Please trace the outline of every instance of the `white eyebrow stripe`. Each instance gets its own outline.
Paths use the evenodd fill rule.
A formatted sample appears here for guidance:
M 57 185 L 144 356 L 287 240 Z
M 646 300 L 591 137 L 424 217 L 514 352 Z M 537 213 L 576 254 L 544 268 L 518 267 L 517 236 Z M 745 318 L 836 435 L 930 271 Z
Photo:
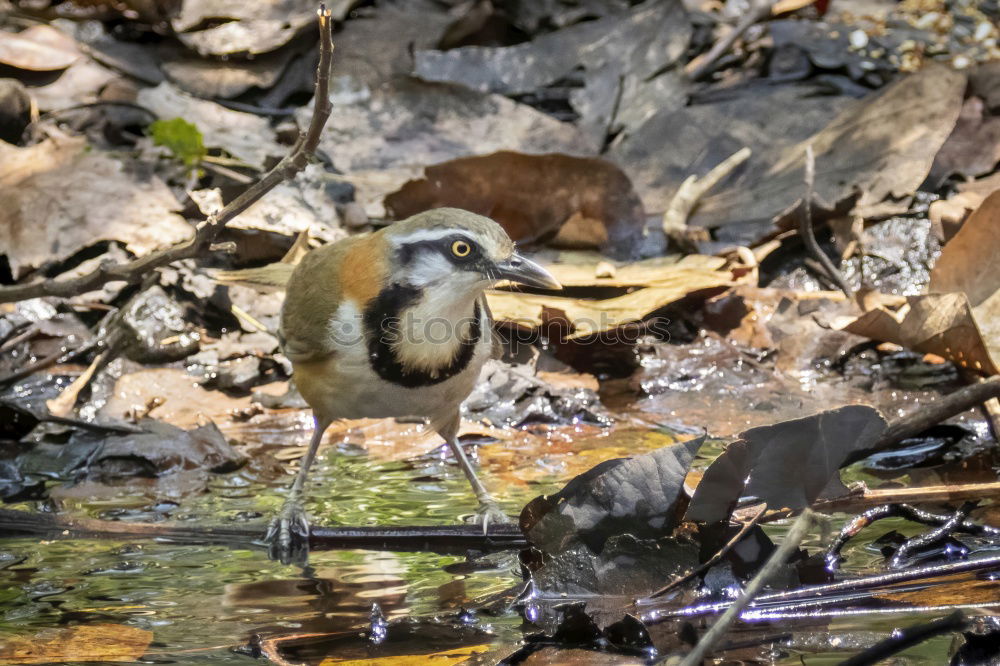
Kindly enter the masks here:
M 393 244 L 397 246 L 412 243 L 426 241 L 433 241 L 456 236 L 461 236 L 471 241 L 475 240 L 473 236 L 461 229 L 454 229 L 442 228 L 440 229 L 423 229 L 415 231 L 403 236 L 392 238 Z

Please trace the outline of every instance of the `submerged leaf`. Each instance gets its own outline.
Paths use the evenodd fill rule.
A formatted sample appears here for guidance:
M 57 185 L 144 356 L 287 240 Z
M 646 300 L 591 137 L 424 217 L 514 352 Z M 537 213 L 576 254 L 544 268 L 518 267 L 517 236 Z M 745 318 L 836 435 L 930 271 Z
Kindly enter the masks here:
M 93 624 L 43 630 L 31 636 L 17 637 L 5 640 L 0 648 L 0 663 L 12 665 L 93 662 L 135 662 L 144 654 L 153 638 L 152 632 L 121 624 Z

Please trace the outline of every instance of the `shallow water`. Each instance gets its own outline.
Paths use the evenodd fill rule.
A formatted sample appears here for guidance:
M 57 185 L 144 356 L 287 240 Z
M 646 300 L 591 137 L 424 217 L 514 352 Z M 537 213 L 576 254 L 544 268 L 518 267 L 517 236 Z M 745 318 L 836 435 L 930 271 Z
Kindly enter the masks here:
M 474 599 L 503 591 L 520 580 L 515 554 L 495 554 L 470 565 L 463 556 L 354 550 L 313 552 L 308 570 L 269 562 L 263 550 L 137 541 L 16 539 L 0 542 L 0 637 L 30 635 L 43 628 L 79 624 L 123 624 L 153 632 L 154 641 L 141 663 L 220 664 L 251 663 L 252 656 L 238 647 L 263 639 L 300 634 L 328 634 L 354 637 L 368 625 L 371 605 L 377 603 L 387 618 L 425 617 L 456 612 Z M 406 428 L 385 432 L 375 427 L 333 435 L 322 451 L 311 478 L 308 509 L 318 525 L 425 525 L 454 523 L 471 517 L 476 504 L 459 469 L 433 441 L 410 450 L 380 450 L 386 439 L 398 439 Z M 167 520 L 203 524 L 250 522 L 261 525 L 281 503 L 294 466 L 294 457 L 310 434 L 302 414 L 288 413 L 230 427 L 226 434 L 290 462 L 281 474 L 266 474 L 252 464 L 238 472 L 213 477 L 206 492 L 187 496 L 175 502 L 154 499 L 148 488 L 127 486 L 100 498 L 77 499 L 70 491 L 62 496 L 60 512 L 131 521 Z M 625 423 L 607 431 L 594 427 L 539 429 L 478 446 L 482 477 L 512 516 L 532 497 L 560 488 L 564 480 L 605 459 L 651 450 L 675 442 L 674 434 Z M 927 615 L 838 619 L 815 635 L 804 629 L 794 645 L 774 654 L 777 663 L 830 664 L 886 635 L 895 627 L 928 619 Z M 859 573 L 878 571 L 884 559 L 868 542 L 893 528 L 914 535 L 920 528 L 898 521 L 884 521 L 854 541 L 846 551 L 845 571 Z M 511 651 L 523 635 L 519 616 L 513 614 L 478 618 L 476 644 Z M 941 641 L 917 649 L 905 663 L 940 664 Z M 695 466 L 702 469 L 721 450 L 719 442 L 708 442 Z M 412 654 L 430 653 L 434 647 L 414 638 L 409 645 Z M 785 525 L 767 526 L 772 538 L 781 539 Z M 820 546 L 825 538 L 818 530 L 804 545 Z M 13 508 L 38 509 L 26 503 Z

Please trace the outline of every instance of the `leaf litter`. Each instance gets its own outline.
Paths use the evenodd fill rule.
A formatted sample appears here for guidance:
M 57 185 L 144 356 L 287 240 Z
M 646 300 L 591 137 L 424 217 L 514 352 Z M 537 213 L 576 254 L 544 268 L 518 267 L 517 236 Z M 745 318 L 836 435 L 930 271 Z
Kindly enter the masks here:
M 689 75 L 730 28 L 714 6 L 652 0 L 642 3 L 334 3 L 340 27 L 331 97 L 334 107 L 317 162 L 236 218 L 206 256 L 84 294 L 0 306 L 1 491 L 7 500 L 83 508 L 115 520 L 252 521 L 273 510 L 273 491 L 303 453 L 309 425 L 275 336 L 282 278 L 304 248 L 375 228 L 429 207 L 452 204 L 494 216 L 568 287 L 566 294 L 493 291 L 489 304 L 508 338 L 504 359 L 487 367 L 463 414 L 462 441 L 491 477 L 506 484 L 505 506 L 521 514 L 530 544 L 518 561 L 527 586 L 511 588 L 513 561 L 473 555 L 432 596 L 389 565 L 441 576 L 441 566 L 374 559 L 356 570 L 337 558 L 320 580 L 336 589 L 359 572 L 373 587 L 342 592 L 354 613 L 338 625 L 300 609 L 301 632 L 347 632 L 317 639 L 271 622 L 241 625 L 234 635 L 265 634 L 237 650 L 311 660 L 506 657 L 587 664 L 683 655 L 758 570 L 784 533 L 772 522 L 799 510 L 873 501 L 907 485 L 952 502 L 934 524 L 846 548 L 841 573 L 825 570 L 819 533 L 799 547 L 744 617 L 790 618 L 782 636 L 738 623 L 718 654 L 748 660 L 836 651 L 823 618 L 813 628 L 793 621 L 812 593 L 835 612 L 867 613 L 879 602 L 897 610 L 992 598 L 994 582 L 930 585 L 926 596 L 911 596 L 873 578 L 892 560 L 906 561 L 901 574 L 950 576 L 951 567 L 973 567 L 996 544 L 987 536 L 948 530 L 949 520 L 994 521 L 997 454 L 989 418 L 970 408 L 867 459 L 904 416 L 935 408 L 963 390 L 964 372 L 996 373 L 992 226 L 995 204 L 995 32 L 987 8 L 841 8 L 798 3 L 791 13 L 750 26 L 695 82 Z M 181 241 L 286 151 L 308 119 L 315 50 L 313 5 L 182 3 L 174 13 L 92 14 L 90 24 L 2 25 L 4 44 L 60 33 L 4 60 L 22 88 L 0 112 L 8 174 L 0 183 L 11 223 L 0 225 L 0 282 L 64 279 Z M 464 501 L 434 499 L 455 476 L 420 423 L 345 422 L 326 438 L 325 507 L 356 524 L 450 522 Z M 804 152 L 810 144 L 817 156 L 812 211 L 822 247 L 860 295 L 859 303 L 819 290 L 830 281 L 795 233 L 806 192 Z M 664 236 L 660 220 L 689 176 L 700 177 L 745 147 L 752 155 L 685 211 L 681 234 Z M 251 583 L 228 584 L 226 595 L 264 599 L 299 580 L 273 580 L 257 572 Z M 990 627 L 962 623 L 955 655 L 971 650 Z M 878 643 L 887 631 L 837 632 L 858 649 Z M 88 656 L 86 636 L 63 635 L 77 661 Z M 504 627 L 512 607 L 541 633 Z M 160 625 L 172 649 L 200 645 Z M 477 584 L 500 566 L 492 598 Z M 417 606 L 399 606 L 399 586 L 410 586 Z M 971 483 L 982 507 L 959 507 Z M 106 562 L 107 571 L 132 571 L 128 562 Z M 643 600 L 674 580 L 673 594 Z M 368 611 L 373 597 L 392 612 Z

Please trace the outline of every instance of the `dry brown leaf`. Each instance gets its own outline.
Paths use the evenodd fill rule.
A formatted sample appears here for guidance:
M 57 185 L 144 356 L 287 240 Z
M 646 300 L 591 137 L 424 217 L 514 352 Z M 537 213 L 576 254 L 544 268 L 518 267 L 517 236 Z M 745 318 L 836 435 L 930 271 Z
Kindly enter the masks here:
M 779 0 L 772 5 L 771 12 L 771 16 L 779 16 L 779 15 L 796 11 L 814 4 L 817 0 Z
M 944 248 L 931 274 L 929 290 L 940 292 L 964 292 L 972 309 L 972 313 L 985 345 L 993 361 L 995 374 L 1000 364 L 1000 266 L 1000 190 L 990 195 L 971 215 L 958 232 Z
M 893 342 L 917 351 L 933 353 L 953 361 L 964 367 L 987 374 L 997 374 L 1000 370 L 996 359 L 1000 359 L 999 349 L 990 350 L 977 323 L 965 293 L 933 294 L 907 297 L 907 304 L 897 312 L 881 309 L 871 310 L 842 328 L 855 334 L 875 340 Z M 997 337 L 994 335 L 992 344 L 996 345 Z
M 324 242 L 333 242 L 347 235 L 338 223 L 339 217 L 336 202 L 329 189 L 330 178 L 321 165 L 313 164 L 307 166 L 294 180 L 280 184 L 270 191 L 267 196 L 257 201 L 229 224 L 230 228 L 268 231 L 288 236 L 308 233 L 311 237 Z M 191 197 L 204 215 L 216 213 L 224 206 L 220 188 L 189 191 Z
M 84 247 L 103 240 L 122 241 L 132 253 L 140 255 L 191 237 L 192 229 L 177 212 L 181 207 L 167 186 L 155 176 L 142 173 L 140 165 L 125 159 L 113 159 L 103 152 L 89 149 L 83 138 L 52 138 L 24 149 L 0 142 L 0 252 L 6 254 L 15 278 L 46 262 L 66 258 Z
M 311 0 L 256 0 L 249 2 L 242 0 L 184 0 L 171 24 L 181 42 L 203 55 L 258 54 L 270 52 L 285 44 L 316 21 L 317 4 Z M 343 20 L 349 10 L 356 4 L 356 0 L 334 0 L 326 3 L 337 21 Z M 206 22 L 210 27 L 198 30 Z M 219 19 L 230 19 L 219 24 Z
M 727 273 L 719 273 L 726 263 L 724 258 L 706 255 L 672 255 L 641 260 L 634 262 L 613 262 L 597 252 L 567 251 L 555 253 L 541 253 L 532 257 L 547 268 L 564 287 L 665 287 L 676 286 L 687 281 L 699 282 L 704 276 L 716 280 L 729 277 Z
M 127 418 L 131 413 L 144 410 L 154 401 L 158 403 L 152 412 L 157 419 L 181 428 L 188 429 L 198 425 L 209 419 L 215 422 L 225 432 L 233 419 L 233 414 L 250 406 L 251 400 L 250 396 L 237 398 L 231 397 L 222 392 L 204 389 L 196 378 L 182 369 L 170 368 L 155 368 L 124 375 L 117 380 L 110 399 L 100 410 L 100 415 L 118 419 Z
M 989 195 L 963 225 L 961 229 L 945 247 L 931 273 L 930 290 L 934 292 L 965 292 L 973 308 L 978 307 L 996 295 L 1000 287 L 1000 271 L 997 264 L 1000 254 L 1000 190 Z
M 7 639 L 0 647 L 0 664 L 16 665 L 79 662 L 135 662 L 145 653 L 153 638 L 152 632 L 126 625 L 114 624 L 92 624 L 42 630 L 34 635 Z
M 385 197 L 385 207 L 399 220 L 429 209 L 446 206 L 461 208 L 492 217 L 504 227 L 515 241 L 528 242 L 552 238 L 567 221 L 574 220 L 578 227 L 603 226 L 603 233 L 590 234 L 590 242 L 605 240 L 608 248 L 627 253 L 640 240 L 645 217 L 641 203 L 628 178 L 617 166 L 598 158 L 576 157 L 558 153 L 539 155 L 503 151 L 492 154 L 465 157 L 426 167 L 423 179 L 408 182 L 399 190 Z M 577 230 L 576 238 L 586 236 Z
M 723 271 L 692 271 L 677 274 L 671 279 L 661 281 L 662 286 L 645 288 L 614 298 L 599 300 L 495 291 L 488 292 L 487 298 L 489 306 L 496 320 L 510 322 L 529 329 L 560 321 L 569 329 L 566 339 L 574 339 L 610 331 L 640 321 L 657 310 L 695 292 L 736 284 L 731 275 Z
M 806 145 L 814 146 L 816 167 L 815 193 L 820 200 L 835 207 L 861 191 L 854 210 L 865 217 L 906 209 L 909 197 L 927 177 L 938 150 L 952 131 L 961 109 L 966 76 L 947 67 L 932 66 L 885 87 L 883 91 L 847 108 L 823 129 L 800 143 L 774 151 L 756 150 L 747 164 L 719 188 L 703 198 L 699 207 L 692 216 L 690 224 L 709 228 L 733 226 L 733 233 L 746 224 L 760 225 L 749 238 L 741 238 L 741 243 L 773 232 L 770 222 L 784 220 L 802 197 Z
M 0 63 L 24 70 L 44 72 L 66 69 L 80 58 L 81 54 L 75 40 L 49 25 L 34 25 L 19 33 L 4 32 L 0 30 Z

